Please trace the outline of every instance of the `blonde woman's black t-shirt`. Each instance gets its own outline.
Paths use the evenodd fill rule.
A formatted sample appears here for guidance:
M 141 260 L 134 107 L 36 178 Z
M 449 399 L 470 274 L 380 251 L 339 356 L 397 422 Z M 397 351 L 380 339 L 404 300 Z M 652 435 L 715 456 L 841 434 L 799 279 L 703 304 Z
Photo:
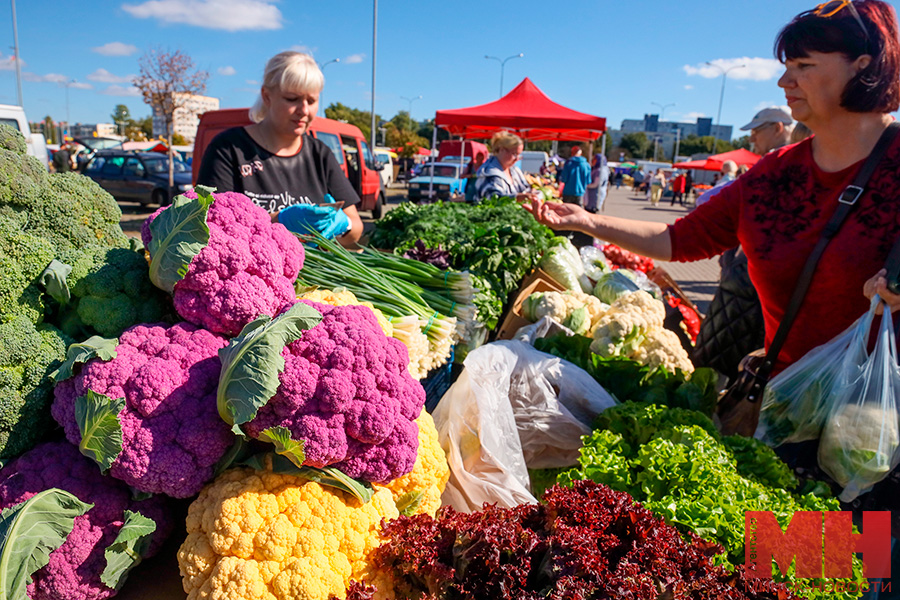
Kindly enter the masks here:
M 304 135 L 301 150 L 295 155 L 286 157 L 278 156 L 259 146 L 242 127 L 235 127 L 221 133 L 214 138 L 204 153 L 198 176 L 198 184 L 213 187 L 220 191 L 231 191 L 243 193 L 268 212 L 274 213 L 290 205 L 308 203 L 322 203 L 326 194 L 331 194 L 337 202 L 343 201 L 345 207 L 358 204 L 360 199 L 350 182 L 344 174 L 332 152 L 324 143 L 308 135 Z

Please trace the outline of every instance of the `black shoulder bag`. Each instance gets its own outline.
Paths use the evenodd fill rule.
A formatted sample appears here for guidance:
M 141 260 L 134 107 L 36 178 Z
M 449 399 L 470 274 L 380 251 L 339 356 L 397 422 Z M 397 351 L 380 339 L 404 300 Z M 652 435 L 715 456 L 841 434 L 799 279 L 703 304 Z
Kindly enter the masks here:
M 716 411 L 716 415 L 721 430 L 725 435 L 736 434 L 752 437 L 758 424 L 763 393 L 791 327 L 799 311 L 810 285 L 817 265 L 825 249 L 864 192 L 867 184 L 883 155 L 900 130 L 900 123 L 894 122 L 883 133 L 852 183 L 842 193 L 838 200 L 839 204 L 806 262 L 784 315 L 770 346 L 764 357 L 749 355 L 742 362 L 738 377 L 720 395 Z

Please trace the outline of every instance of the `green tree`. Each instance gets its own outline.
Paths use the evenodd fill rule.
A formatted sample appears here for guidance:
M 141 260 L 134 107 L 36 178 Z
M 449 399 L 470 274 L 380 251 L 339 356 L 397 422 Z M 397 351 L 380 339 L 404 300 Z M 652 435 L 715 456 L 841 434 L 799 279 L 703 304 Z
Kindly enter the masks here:
M 410 118 L 408 111 L 400 111 L 393 117 L 389 123 L 393 125 L 398 130 L 403 131 L 407 131 L 415 133 L 419 130 L 419 125 L 417 122 Z
M 117 133 L 122 134 L 125 128 L 131 120 L 130 112 L 127 106 L 123 104 L 117 104 L 115 107 L 113 112 L 110 116 L 112 120 L 118 127 Z
M 696 154 L 718 154 L 736 149 L 731 143 L 725 140 L 716 140 L 716 144 L 715 151 L 713 151 L 713 136 L 708 136 L 698 137 L 697 135 L 691 134 L 681 140 L 679 152 L 681 155 L 690 156 Z
M 183 136 L 176 132 L 172 134 L 172 141 L 173 145 L 189 145 L 189 141 Z
M 433 118 L 432 120 L 427 120 L 420 124 L 417 134 L 427 140 L 430 147 L 430 145 L 435 127 Z M 445 130 L 441 128 L 438 128 L 437 139 L 438 142 L 451 139 L 450 134 Z
M 327 118 L 344 122 L 357 126 L 362 132 L 364 139 L 369 140 L 371 137 L 371 112 L 361 110 L 348 107 L 338 102 L 329 105 L 325 110 L 325 115 Z M 376 121 L 380 123 L 382 119 L 376 114 Z
M 644 158 L 649 150 L 651 145 L 645 133 L 641 132 L 625 134 L 618 145 L 626 152 L 627 156 L 637 158 Z
M 741 148 L 749 150 L 751 149 L 749 135 L 744 135 L 732 141 L 732 145 L 734 149 L 739 149 Z

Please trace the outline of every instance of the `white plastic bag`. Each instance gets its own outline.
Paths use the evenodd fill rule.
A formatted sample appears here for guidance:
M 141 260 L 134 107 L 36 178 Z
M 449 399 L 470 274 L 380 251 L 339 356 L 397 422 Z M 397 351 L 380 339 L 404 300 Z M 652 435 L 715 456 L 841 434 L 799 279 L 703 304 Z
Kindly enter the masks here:
M 842 387 L 835 390 L 835 399 L 820 439 L 818 459 L 822 469 L 844 488 L 839 498 L 844 502 L 850 502 L 887 476 L 900 462 L 900 413 L 897 406 L 900 401 L 900 368 L 897 363 L 897 351 L 890 310 L 885 306 L 874 350 L 860 365 L 856 377 L 849 377 Z M 877 295 L 873 300 L 870 315 L 874 310 L 880 299 Z
M 774 377 L 765 388 L 760 414 L 759 424 L 754 436 L 773 448 L 785 443 L 797 443 L 819 438 L 826 420 L 834 404 L 836 390 L 845 388 L 849 379 L 858 377 L 860 366 L 867 358 L 866 348 L 875 311 L 870 310 L 846 330 L 828 342 L 811 350 L 799 360 Z
M 590 432 L 590 424 L 599 413 L 615 404 L 615 400 L 587 373 L 573 364 L 537 350 L 525 343 L 517 341 L 502 341 L 483 346 L 471 352 L 464 362 L 465 370 L 444 396 L 433 413 L 442 446 L 447 454 L 451 472 L 450 480 L 442 498 L 444 504 L 465 512 L 480 510 L 485 502 L 507 507 L 537 501 L 531 493 L 527 468 L 547 468 L 568 466 L 577 462 L 582 436 Z

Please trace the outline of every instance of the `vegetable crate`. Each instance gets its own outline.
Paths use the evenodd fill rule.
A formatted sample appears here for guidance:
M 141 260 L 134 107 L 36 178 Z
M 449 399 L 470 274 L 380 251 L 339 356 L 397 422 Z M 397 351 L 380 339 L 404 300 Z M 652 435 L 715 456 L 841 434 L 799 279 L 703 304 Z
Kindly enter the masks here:
M 454 378 L 452 373 L 454 362 L 455 347 L 451 351 L 451 356 L 446 365 L 433 370 L 420 382 L 425 391 L 426 395 L 425 409 L 430 413 L 432 413 L 443 396 L 448 391 L 452 384 Z
M 541 269 L 537 269 L 524 280 L 497 333 L 496 339 L 501 340 L 511 339 L 520 328 L 532 323 L 521 315 L 521 306 L 524 300 L 533 293 L 539 292 L 556 291 L 563 292 L 565 288 Z
M 656 266 L 647 273 L 648 278 L 660 288 L 663 292 L 668 291 L 677 297 L 687 306 L 696 312 L 702 319 L 703 315 L 685 294 L 668 272 L 664 268 Z

